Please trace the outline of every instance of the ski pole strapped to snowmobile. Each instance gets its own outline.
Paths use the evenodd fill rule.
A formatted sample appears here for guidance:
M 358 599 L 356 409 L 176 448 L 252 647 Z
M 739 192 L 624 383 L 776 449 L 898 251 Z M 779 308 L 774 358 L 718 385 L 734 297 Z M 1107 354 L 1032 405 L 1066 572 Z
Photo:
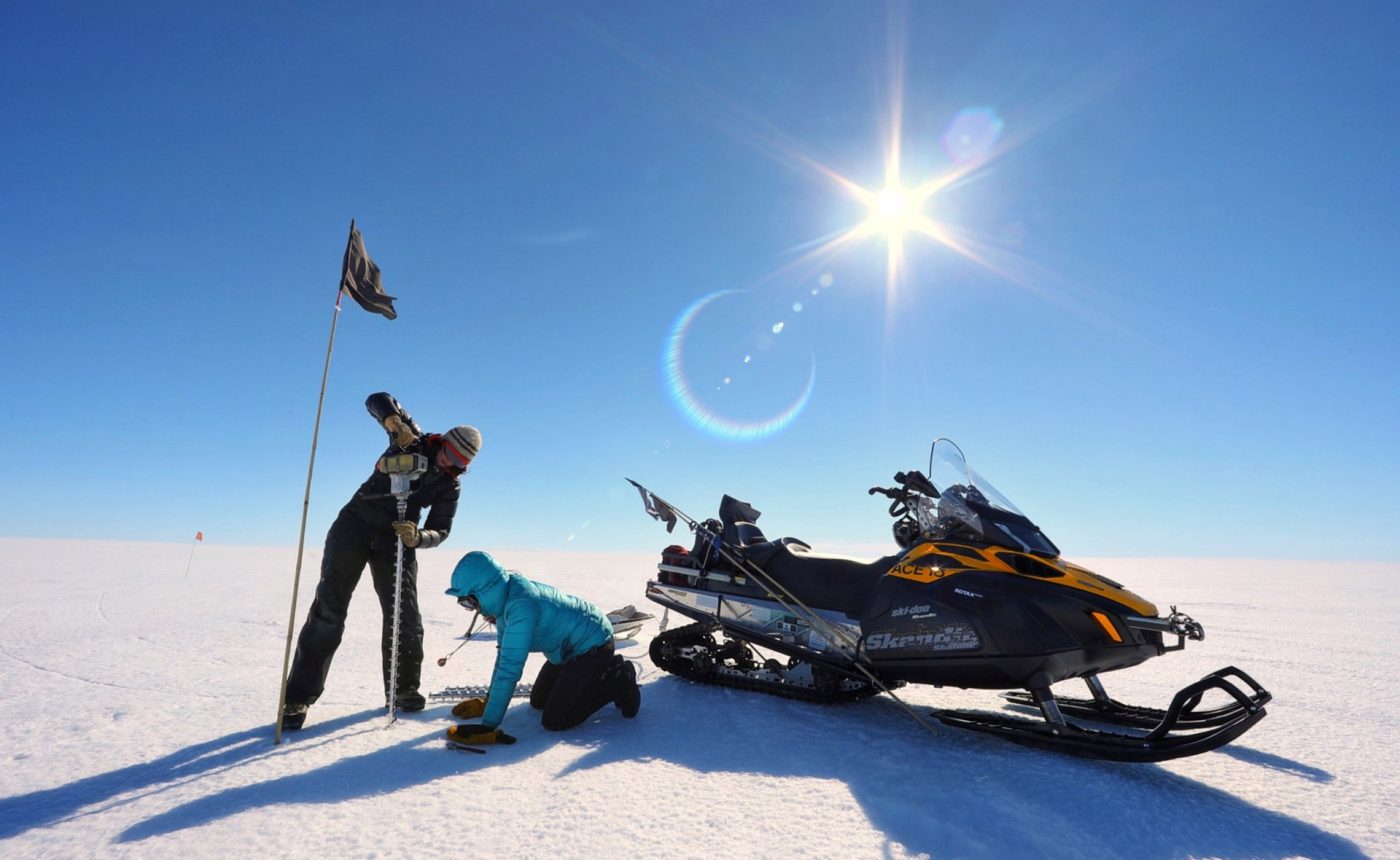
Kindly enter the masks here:
M 931 713 L 946 725 L 994 734 L 1016 742 L 1087 757 L 1126 761 L 1160 761 L 1212 750 L 1240 736 L 1264 717 L 1270 693 L 1234 666 L 1219 670 L 1181 689 L 1165 710 L 1125 705 L 1107 696 L 1099 675 L 1130 667 L 1205 637 L 1202 626 L 1173 606 L 1167 615 L 1122 585 L 1063 559 L 1058 549 L 1031 520 L 964 462 L 960 449 L 944 438 L 934 442 L 927 473 L 898 472 L 895 487 L 870 490 L 890 498 L 897 552 L 873 561 L 817 553 L 797 538 L 767 539 L 756 524 L 760 513 L 748 504 L 725 495 L 717 519 L 695 520 L 634 481 L 649 514 L 669 524 L 684 523 L 695 535 L 692 547 L 667 546 L 646 597 L 696 622 L 658 634 L 651 642 L 651 658 L 658 668 L 691 680 L 819 702 L 851 701 L 909 684 L 1010 691 L 1003 696 L 1011 707 L 1035 710 L 1041 718 L 945 709 Z M 1089 685 L 1090 698 L 1056 697 L 1050 686 L 1077 677 Z

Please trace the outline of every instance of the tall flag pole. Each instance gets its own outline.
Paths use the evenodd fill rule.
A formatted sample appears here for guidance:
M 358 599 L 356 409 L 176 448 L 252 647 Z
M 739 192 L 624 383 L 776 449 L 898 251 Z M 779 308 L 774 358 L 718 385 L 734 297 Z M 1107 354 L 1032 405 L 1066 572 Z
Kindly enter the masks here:
M 394 298 L 385 294 L 382 287 L 380 270 L 367 254 L 361 235 L 352 219 L 333 316 L 317 407 L 302 512 L 286 641 L 275 724 L 274 745 L 280 744 L 282 716 L 285 705 L 300 576 L 303 560 L 304 542 L 315 457 L 330 362 L 342 296 L 348 293 L 363 309 L 393 320 L 397 315 L 393 305 Z
M 187 580 L 189 573 L 195 547 L 198 542 L 202 542 L 203 538 L 202 531 L 197 531 L 195 538 L 192 542 L 191 549 L 184 577 Z

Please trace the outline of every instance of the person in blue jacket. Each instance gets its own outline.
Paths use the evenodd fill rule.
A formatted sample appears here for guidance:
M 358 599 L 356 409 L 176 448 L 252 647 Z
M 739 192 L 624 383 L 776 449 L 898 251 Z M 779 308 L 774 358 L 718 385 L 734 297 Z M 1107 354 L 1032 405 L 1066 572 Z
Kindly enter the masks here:
M 641 697 L 633 665 L 614 653 L 612 626 L 604 613 L 591 603 L 501 567 L 487 552 L 471 551 L 456 564 L 447 593 L 497 627 L 498 651 L 486 699 L 471 698 L 456 705 L 451 713 L 461 719 L 481 718 L 479 723 L 458 725 L 447 730 L 448 739 L 465 744 L 512 743 L 514 739 L 499 729 L 530 652 L 543 652 L 547 661 L 533 684 L 530 705 L 541 712 L 541 724 L 546 730 L 559 731 L 581 724 L 606 704 L 614 703 L 626 719 L 637 716 Z

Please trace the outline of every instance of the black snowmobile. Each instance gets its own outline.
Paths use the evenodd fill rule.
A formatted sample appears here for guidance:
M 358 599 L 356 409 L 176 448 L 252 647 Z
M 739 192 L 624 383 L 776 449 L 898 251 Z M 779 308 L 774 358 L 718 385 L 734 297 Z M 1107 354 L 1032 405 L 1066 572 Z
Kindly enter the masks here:
M 1238 737 L 1264 717 L 1270 694 L 1244 672 L 1229 666 L 1183 688 L 1165 710 L 1125 705 L 1107 696 L 1098 675 L 1133 666 L 1205 636 L 1202 626 L 1173 607 L 1167 615 L 1114 581 L 1066 561 L 1038 527 L 966 464 L 958 446 L 941 438 L 931 448 L 928 476 L 918 471 L 895 474 L 896 486 L 868 491 L 889 497 L 898 552 L 871 562 L 819 553 L 797 538 L 766 539 L 756 524 L 760 512 L 726 494 L 717 519 L 694 520 L 635 482 L 649 514 L 673 527 L 681 520 L 696 534 L 693 547 L 667 546 L 646 597 L 696 621 L 658 634 L 649 649 L 658 668 L 691 680 L 818 702 L 853 701 L 909 683 L 1000 690 L 1011 705 L 1038 711 L 1042 719 L 968 711 L 933 711 L 942 723 L 1080 756 L 1123 761 L 1159 761 L 1210 751 Z M 1089 698 L 1053 696 L 1050 685 L 1072 678 L 1085 679 Z M 1084 722 L 1125 727 L 1117 730 L 1091 727 Z M 764 657 L 759 649 L 787 658 Z

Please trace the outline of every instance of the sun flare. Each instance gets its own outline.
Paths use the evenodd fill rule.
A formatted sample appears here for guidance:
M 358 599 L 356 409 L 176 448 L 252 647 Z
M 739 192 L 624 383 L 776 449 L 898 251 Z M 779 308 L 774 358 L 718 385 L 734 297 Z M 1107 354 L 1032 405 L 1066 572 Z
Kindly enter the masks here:
M 887 295 L 893 297 L 905 266 L 905 247 L 908 240 L 917 237 L 929 240 L 984 265 L 988 265 L 963 242 L 955 238 L 953 229 L 930 214 L 931 203 L 938 194 L 964 178 L 987 159 L 967 160 L 950 168 L 947 172 L 927 178 L 915 185 L 906 185 L 902 178 L 898 115 L 900 110 L 897 104 L 893 112 L 896 116 L 885 153 L 883 188 L 868 188 L 817 161 L 798 152 L 789 153 L 807 167 L 833 183 L 865 207 L 866 213 L 862 220 L 813 243 L 797 262 L 827 259 L 843 249 L 868 240 L 883 241 L 886 248 L 885 285 Z
M 885 188 L 877 195 L 866 223 L 872 232 L 878 232 L 889 238 L 899 238 L 914 228 L 915 220 L 919 212 L 918 201 L 913 200 L 908 190 L 898 186 Z
M 840 254 L 864 243 L 883 243 L 885 251 L 884 283 L 887 300 L 891 306 L 907 273 L 906 248 L 917 248 L 921 244 L 938 246 L 1018 283 L 1017 279 L 987 257 L 988 242 L 953 221 L 937 205 L 936 197 L 977 177 L 1006 149 L 1000 145 L 1005 122 L 990 107 L 966 107 L 953 116 L 938 141 L 949 163 L 943 170 L 909 178 L 903 162 L 904 58 L 903 29 L 896 20 L 890 26 L 889 67 L 890 92 L 888 109 L 882 117 L 883 181 L 866 186 L 807 152 L 800 144 L 763 121 L 753 144 L 786 164 L 803 169 L 832 184 L 864 208 L 856 221 L 793 246 L 795 256 L 764 279 L 814 265 L 823 266 Z M 917 141 L 919 163 L 929 162 L 930 140 Z
M 910 232 L 927 233 L 932 223 L 924 211 L 924 206 L 930 195 L 921 189 L 911 189 L 898 184 L 891 184 L 879 192 L 860 195 L 869 209 L 869 214 L 859 227 L 862 233 L 868 236 L 881 236 L 891 242 L 901 241 Z
M 963 253 L 962 248 L 952 241 L 947 229 L 927 213 L 926 207 L 937 192 L 949 184 L 949 177 L 939 177 L 915 186 L 905 186 L 898 178 L 898 149 L 891 151 L 891 159 L 887 164 L 886 186 L 880 190 L 867 189 L 841 176 L 839 183 L 850 194 L 868 208 L 866 218 L 827 243 L 821 250 L 832 251 L 841 246 L 870 239 L 882 239 L 886 246 L 886 289 L 892 295 L 904 264 L 905 239 L 917 234 Z

